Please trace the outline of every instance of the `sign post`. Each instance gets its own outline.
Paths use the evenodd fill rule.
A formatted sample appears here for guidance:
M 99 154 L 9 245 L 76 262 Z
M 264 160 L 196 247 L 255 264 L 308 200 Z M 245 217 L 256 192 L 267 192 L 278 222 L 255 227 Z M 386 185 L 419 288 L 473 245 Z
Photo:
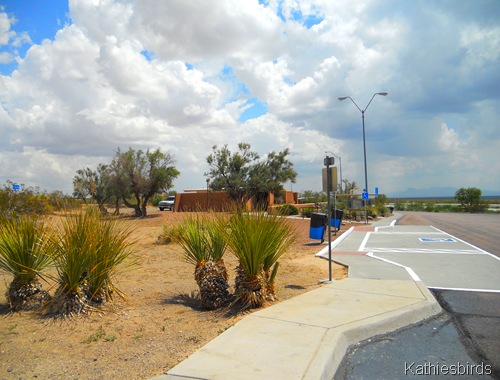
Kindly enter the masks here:
M 323 168 L 323 190 L 327 192 L 327 212 L 328 234 L 328 251 L 329 273 L 329 277 L 328 281 L 331 282 L 332 280 L 332 272 L 331 249 L 331 210 L 330 193 L 332 189 L 332 171 L 330 168 L 330 166 L 334 165 L 334 158 L 327 156 L 324 160 L 324 164 L 326 167 L 326 179 L 325 176 L 325 171 Z M 335 173 L 335 182 L 336 180 L 336 171 Z M 325 178 L 326 180 L 326 187 L 325 184 Z
M 367 202 L 369 198 L 369 195 L 367 189 L 363 189 L 362 196 L 363 201 L 364 205 L 365 220 L 365 224 L 367 224 Z

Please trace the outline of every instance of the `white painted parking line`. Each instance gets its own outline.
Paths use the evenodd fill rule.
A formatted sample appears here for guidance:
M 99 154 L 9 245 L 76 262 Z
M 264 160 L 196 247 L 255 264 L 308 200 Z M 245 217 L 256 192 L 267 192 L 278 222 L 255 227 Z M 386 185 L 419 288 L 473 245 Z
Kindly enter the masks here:
M 394 248 L 372 247 L 365 247 L 365 250 L 368 251 L 382 253 L 386 252 L 389 253 L 433 253 L 456 254 L 487 254 L 483 251 L 474 250 L 454 249 L 455 250 L 447 249 L 443 249 L 421 248 Z
M 362 252 L 365 251 L 365 247 L 372 233 L 373 232 L 367 232 L 359 248 L 358 247 L 358 251 Z
M 384 262 L 386 262 L 393 265 L 404 268 L 408 273 L 413 280 L 416 281 L 421 281 L 417 274 L 413 271 L 413 269 L 409 267 L 387 259 L 375 256 L 372 252 L 368 252 L 367 255 L 368 256 Z
M 488 255 L 489 255 L 497 260 L 500 260 L 500 257 L 498 257 L 490 253 L 465 241 L 447 233 L 436 228 L 432 226 L 431 227 L 438 231 L 451 237 L 471 247 Z
M 424 231 L 420 232 L 410 231 L 392 231 L 390 232 L 386 231 L 376 231 L 377 233 L 383 235 L 383 234 L 388 235 L 437 235 L 442 234 L 439 232 L 434 232 Z
M 427 288 L 439 290 L 445 290 L 462 291 L 479 292 L 496 293 L 500 293 L 500 290 L 484 289 L 479 289 L 461 288 L 457 288 L 441 287 L 431 286 L 427 286 Z

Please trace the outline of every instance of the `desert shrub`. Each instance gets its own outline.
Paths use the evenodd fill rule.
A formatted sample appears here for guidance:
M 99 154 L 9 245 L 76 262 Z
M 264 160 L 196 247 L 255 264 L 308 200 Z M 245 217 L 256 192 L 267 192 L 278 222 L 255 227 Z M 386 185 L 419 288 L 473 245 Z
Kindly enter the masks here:
M 434 212 L 436 209 L 436 207 L 434 203 L 425 203 L 424 206 L 424 210 L 427 212 Z
M 81 201 L 75 199 L 64 195 L 61 191 L 56 191 L 49 193 L 44 192 L 37 188 L 21 186 L 21 190 L 17 191 L 12 189 L 13 182 L 7 181 L 3 188 L 0 189 L 0 216 L 10 218 L 22 215 L 32 214 L 43 215 L 51 212 L 77 208 L 81 206 Z
M 160 201 L 163 200 L 164 197 L 162 195 L 158 194 L 157 194 L 150 200 L 150 204 L 151 202 L 152 206 L 157 207 Z
M 298 208 L 291 204 L 284 204 L 286 205 L 278 206 L 276 209 L 279 215 L 285 216 L 298 215 L 299 211 L 298 212 Z
M 182 224 L 178 223 L 174 224 L 165 224 L 163 227 L 162 232 L 158 237 L 156 243 L 159 244 L 168 244 L 172 242 L 178 241 L 179 236 L 182 228 Z
M 405 203 L 403 202 L 396 202 L 395 205 L 395 210 L 400 211 L 404 211 L 405 209 Z
M 209 216 L 201 214 L 196 214 L 185 217 L 180 226 L 176 240 L 183 249 L 185 260 L 191 263 L 195 266 L 194 276 L 199 288 L 202 307 L 209 309 L 216 309 L 225 306 L 229 301 L 230 297 L 227 271 L 223 259 L 227 246 L 225 238 L 226 220 L 224 214 L 216 213 Z
M 13 280 L 10 285 L 7 292 L 7 297 L 12 309 L 16 310 L 36 308 L 40 306 L 41 302 L 48 298 L 48 294 L 42 290 L 42 286 L 38 280 L 42 275 L 42 271 L 51 265 L 51 258 L 45 252 L 48 241 L 48 230 L 43 220 L 30 216 L 21 216 L 17 218 L 2 219 L 0 226 L 0 269 L 13 275 Z
M 97 209 L 89 208 L 84 212 L 66 216 L 61 227 L 55 233 L 50 247 L 57 271 L 56 279 L 58 286 L 48 311 L 59 316 L 71 316 L 80 314 L 86 311 L 92 302 L 98 304 L 111 299 L 113 292 L 123 297 L 123 293 L 115 286 L 112 280 L 113 276 L 117 274 L 120 265 L 126 262 L 132 254 L 133 241 L 128 240 L 132 230 L 131 226 L 118 225 L 119 221 L 110 219 L 101 219 Z M 134 260 L 130 260 L 129 264 L 133 264 Z
M 225 238 L 229 247 L 239 261 L 235 283 L 235 302 L 245 309 L 262 306 L 266 299 L 274 299 L 274 282 L 278 268 L 278 261 L 285 253 L 296 237 L 295 232 L 286 219 L 275 215 L 268 216 L 263 213 L 252 215 L 241 213 L 237 213 L 230 218 L 229 229 L 225 230 Z
M 387 199 L 386 195 L 382 194 L 377 196 L 372 200 L 372 207 L 371 209 L 375 215 L 386 215 L 389 211 L 387 207 L 384 205 L 387 203 Z
M 377 218 L 379 214 L 378 212 L 378 208 L 376 206 L 372 206 L 367 208 L 368 216 L 370 218 Z

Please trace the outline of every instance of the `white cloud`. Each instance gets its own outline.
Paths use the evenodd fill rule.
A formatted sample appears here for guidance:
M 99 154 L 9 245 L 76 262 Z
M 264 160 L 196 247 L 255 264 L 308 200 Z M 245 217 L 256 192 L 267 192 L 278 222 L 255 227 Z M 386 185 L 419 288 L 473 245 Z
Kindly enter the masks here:
M 249 142 L 261 155 L 287 148 L 299 174 L 294 190 L 320 189 L 319 173 L 326 150 L 342 157 L 343 177 L 363 183 L 363 159 L 360 112 L 349 102 L 338 103 L 337 97 L 350 95 L 362 109 L 376 92 L 389 91 L 388 98 L 376 97 L 366 113 L 366 136 L 370 185 L 374 184 L 387 191 L 438 184 L 461 187 L 465 177 L 459 169 L 469 170 L 476 186 L 500 190 L 497 164 L 491 165 L 489 155 L 498 154 L 499 65 L 499 28 L 490 15 L 499 9 L 496 4 L 480 0 L 491 12 L 448 7 L 445 2 L 353 1 L 349 2 L 320 0 L 269 1 L 267 6 L 255 1 L 234 2 L 135 0 L 70 0 L 71 24 L 62 26 L 54 38 L 31 46 L 24 57 L 16 56 L 16 46 L 30 37 L 14 28 L 14 17 L 0 11 L 0 49 L 0 64 L 17 59 L 19 66 L 12 74 L 0 75 L 1 181 L 11 179 L 71 192 L 71 180 L 77 169 L 109 160 L 117 147 L 143 149 L 160 147 L 175 154 L 181 175 L 175 188 L 203 187 L 206 158 L 215 144 L 235 147 L 239 141 Z M 238 119 L 254 97 L 267 108 L 268 114 L 240 123 Z M 316 25 L 308 25 L 311 16 Z
M 11 26 L 14 22 L 15 20 L 10 17 L 5 13 L 4 12 L 0 12 L 0 46 L 3 45 L 7 45 L 10 41 L 12 39 L 16 36 L 15 32 L 11 30 Z
M 447 152 L 451 152 L 459 150 L 463 144 L 460 141 L 458 133 L 454 129 L 450 128 L 444 123 L 441 126 L 441 131 L 438 143 L 439 143 L 439 147 L 442 151 Z

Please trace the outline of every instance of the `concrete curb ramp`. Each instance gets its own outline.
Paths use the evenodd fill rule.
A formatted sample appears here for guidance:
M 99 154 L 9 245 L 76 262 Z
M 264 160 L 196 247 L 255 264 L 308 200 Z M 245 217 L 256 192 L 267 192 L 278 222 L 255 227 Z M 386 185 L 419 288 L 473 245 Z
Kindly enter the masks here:
M 392 331 L 441 312 L 440 306 L 422 283 L 409 280 L 384 280 L 347 278 L 295 297 L 249 315 L 163 375 L 154 379 L 312 379 L 332 379 L 349 346 L 372 336 Z

